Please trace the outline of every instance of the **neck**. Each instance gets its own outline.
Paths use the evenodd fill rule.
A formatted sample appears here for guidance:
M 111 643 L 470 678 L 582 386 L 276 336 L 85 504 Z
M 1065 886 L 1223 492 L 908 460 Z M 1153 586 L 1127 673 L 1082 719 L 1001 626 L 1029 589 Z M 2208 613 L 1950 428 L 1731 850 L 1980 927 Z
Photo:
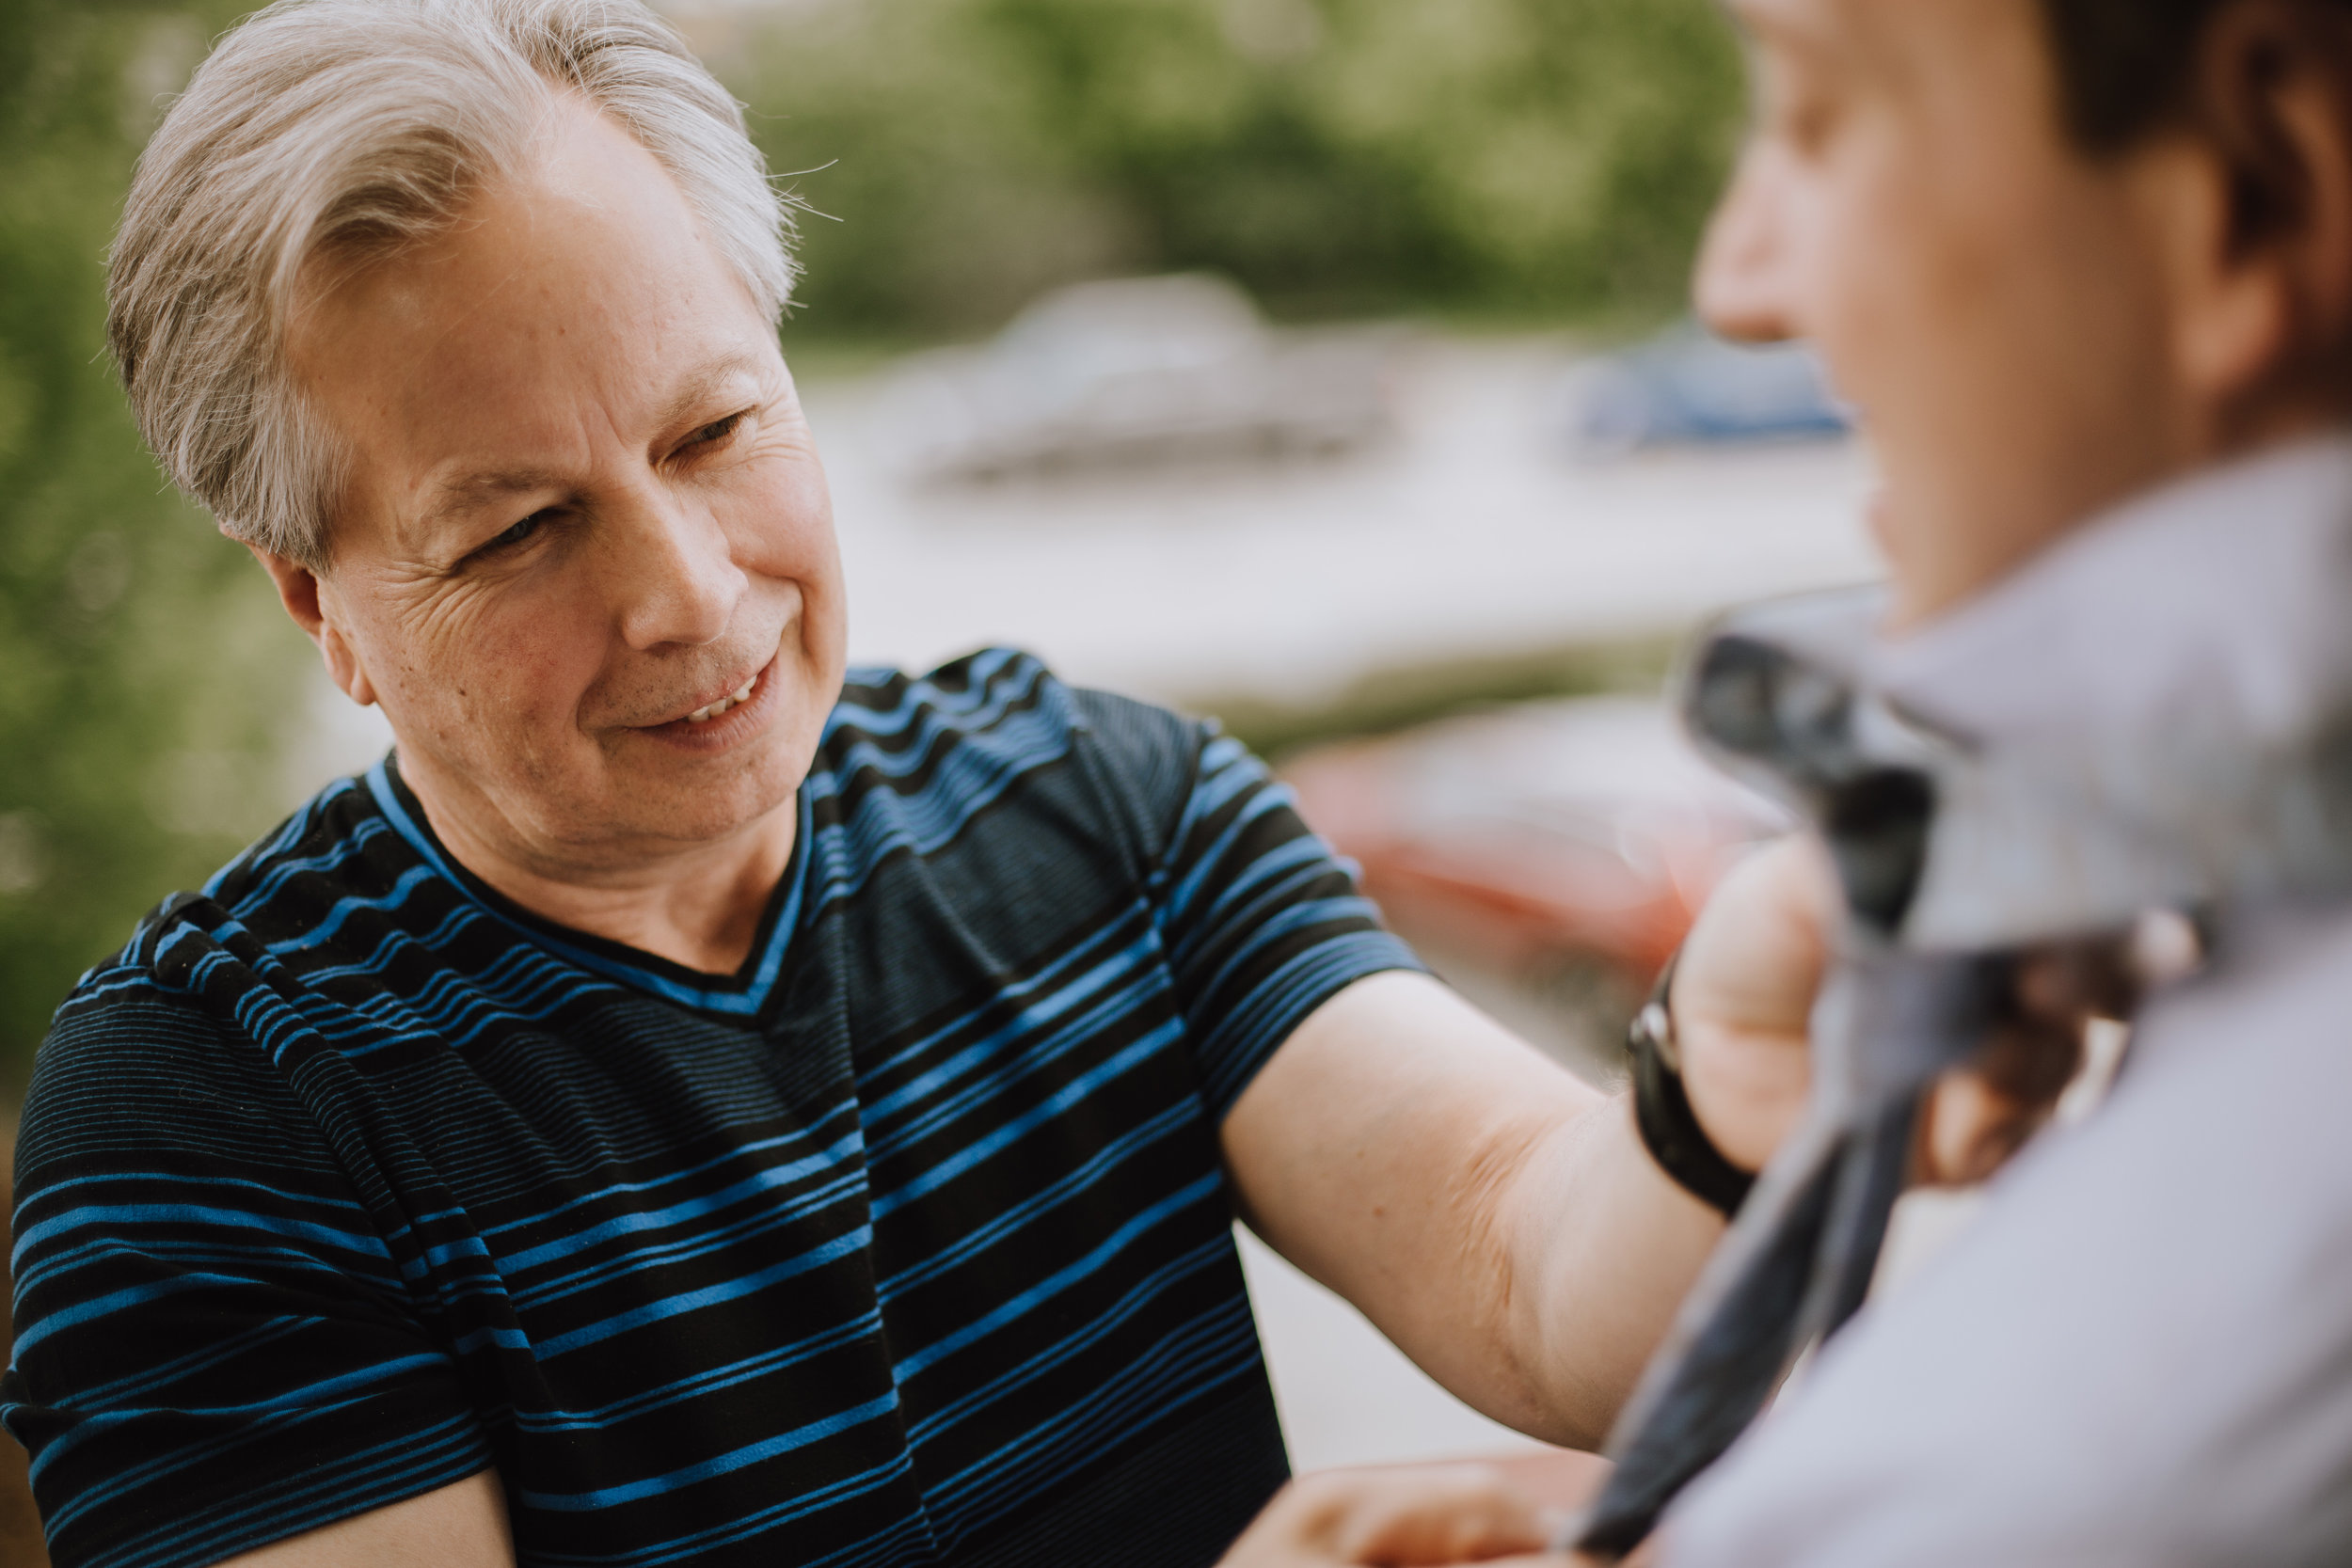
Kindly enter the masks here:
M 624 944 L 707 974 L 733 974 L 749 958 L 762 916 L 789 860 L 797 831 L 797 797 L 792 797 L 731 834 L 712 841 L 577 857 L 528 846 L 492 803 L 440 778 L 430 766 L 412 766 L 404 751 L 402 774 L 444 847 L 469 871 L 520 907 L 557 924 Z
M 2143 442 L 2112 442 L 2110 451 L 2085 454 L 2075 467 L 2004 496 L 2000 506 L 1986 507 L 1975 497 L 1966 510 L 1911 517 L 1883 496 L 1873 519 L 1874 531 L 1897 567 L 1883 621 L 1883 631 L 1897 638 L 1923 629 L 1992 592 L 2073 535 L 2145 498 L 2214 471 L 2244 465 L 2268 453 L 2352 430 L 2352 407 L 2334 380 L 2317 386 L 2282 377 L 2230 403 L 2150 415 Z

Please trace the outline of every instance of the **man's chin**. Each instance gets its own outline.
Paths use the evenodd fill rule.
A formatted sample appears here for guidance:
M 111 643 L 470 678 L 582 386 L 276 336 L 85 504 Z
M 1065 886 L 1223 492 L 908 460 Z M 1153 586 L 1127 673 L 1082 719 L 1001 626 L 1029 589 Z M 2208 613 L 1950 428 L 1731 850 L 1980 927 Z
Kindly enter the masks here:
M 1866 523 L 1878 556 L 1886 572 L 1889 591 L 1882 631 L 1898 638 L 1931 617 L 1943 607 L 1940 597 L 1930 591 L 1931 583 L 1923 580 L 1914 542 L 1907 533 L 1902 508 L 1893 490 L 1883 485 L 1869 496 L 1866 508 Z
M 804 727 L 781 721 L 744 743 L 707 752 L 646 743 L 634 735 L 601 750 L 594 780 L 583 779 L 548 822 L 548 832 L 587 858 L 600 860 L 635 851 L 655 855 L 723 842 L 752 831 L 790 807 L 814 760 L 817 726 Z
M 637 863 L 651 863 L 701 848 L 758 840 L 768 832 L 790 832 L 796 805 L 797 779 L 792 786 L 675 792 L 662 790 L 627 791 L 598 808 L 586 806 L 563 833 L 569 854 L 585 864 L 600 863 L 613 871 Z

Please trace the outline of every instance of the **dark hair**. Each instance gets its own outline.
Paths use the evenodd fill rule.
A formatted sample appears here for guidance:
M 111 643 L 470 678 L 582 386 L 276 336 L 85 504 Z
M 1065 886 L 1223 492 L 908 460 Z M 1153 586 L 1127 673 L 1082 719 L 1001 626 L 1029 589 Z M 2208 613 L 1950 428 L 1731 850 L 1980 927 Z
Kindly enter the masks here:
M 2093 151 L 2119 151 L 2152 132 L 2183 107 L 2200 42 L 2209 24 L 2226 8 L 2230 0 L 2041 0 L 2054 39 L 2068 125 L 2079 142 Z M 2311 0 L 2350 13 L 2348 0 Z
M 2181 105 L 2203 28 L 2227 0 L 2042 0 L 2057 55 L 2064 108 L 2070 130 L 2087 147 L 2095 151 L 2118 150 L 2150 133 Z

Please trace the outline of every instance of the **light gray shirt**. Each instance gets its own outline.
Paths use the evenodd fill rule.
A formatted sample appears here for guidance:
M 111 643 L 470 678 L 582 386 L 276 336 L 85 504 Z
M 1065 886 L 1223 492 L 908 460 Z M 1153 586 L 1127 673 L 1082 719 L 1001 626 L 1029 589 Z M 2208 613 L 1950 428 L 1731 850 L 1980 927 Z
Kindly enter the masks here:
M 2144 1009 L 2126 1069 L 2111 1099 L 2083 1125 L 2045 1134 L 1997 1179 L 1969 1230 L 1897 1296 L 1867 1308 L 1771 1414 L 1668 1515 L 1666 1568 L 2095 1568 L 2352 1564 L 2352 899 L 2300 895 L 2232 914 L 2213 966 Z M 2067 723 L 2196 709 L 2249 679 L 2246 701 L 2294 705 L 2311 663 L 2336 661 L 2352 611 L 2352 444 L 2311 443 L 2177 488 L 2085 531 L 1966 610 L 1882 651 L 1878 683 L 1894 699 L 1987 745 Z M 2292 723 L 2284 707 L 2252 726 Z

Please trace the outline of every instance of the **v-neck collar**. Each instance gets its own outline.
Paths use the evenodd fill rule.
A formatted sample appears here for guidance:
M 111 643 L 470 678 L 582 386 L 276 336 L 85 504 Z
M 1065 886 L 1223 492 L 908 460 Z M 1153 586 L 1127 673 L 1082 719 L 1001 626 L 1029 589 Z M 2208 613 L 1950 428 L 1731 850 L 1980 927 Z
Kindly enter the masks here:
M 708 974 L 618 942 L 560 925 L 524 909 L 466 868 L 438 839 L 420 804 L 398 772 L 395 753 L 389 753 L 365 775 L 369 789 L 387 820 L 419 855 L 492 918 L 565 960 L 606 978 L 691 1008 L 734 1017 L 751 1017 L 762 1011 L 783 971 L 803 904 L 813 833 L 810 790 L 804 784 L 796 797 L 797 832 L 787 867 L 768 903 L 748 958 L 732 976 Z

